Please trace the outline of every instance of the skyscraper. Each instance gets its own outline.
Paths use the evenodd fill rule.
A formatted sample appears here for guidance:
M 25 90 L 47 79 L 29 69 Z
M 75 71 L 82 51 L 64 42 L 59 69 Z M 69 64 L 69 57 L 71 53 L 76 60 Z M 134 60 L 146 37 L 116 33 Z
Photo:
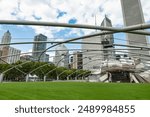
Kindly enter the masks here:
M 11 47 L 8 45 L 2 45 L 0 51 L 1 49 L 1 53 L 2 59 L 1 57 L 2 61 L 0 62 L 4 63 L 5 63 L 5 62 L 10 64 L 13 63 L 18 62 L 16 61 L 20 60 L 20 56 L 21 50 Z M 8 30 L 7 32 L 5 32 L 2 38 L 1 43 L 2 44 L 10 44 L 11 40 L 11 34 Z
M 103 45 L 99 44 L 82 44 L 83 58 L 83 69 L 86 70 L 96 71 L 100 69 L 100 64 L 102 61 L 103 59 L 104 61 L 103 52 L 104 51 L 99 51 L 103 49 Z M 81 40 L 84 42 L 101 43 L 102 39 L 101 36 L 97 36 L 88 38 Z
M 104 51 L 103 51 L 105 55 L 104 56 L 104 60 L 108 59 L 109 58 L 114 57 L 115 53 L 116 52 L 112 51 L 109 50 L 114 48 L 113 43 L 114 45 L 114 39 L 113 34 L 108 34 L 110 35 L 106 34 L 108 35 L 103 35 L 101 36 L 102 40 L 102 43 L 105 43 L 103 45 L 103 49 L 107 49 Z M 102 22 L 101 25 L 101 26 L 106 27 L 112 27 L 112 23 L 110 19 L 105 15 L 105 17 Z M 108 51 L 106 50 L 109 49 Z
M 141 4 L 140 0 L 121 0 L 122 9 L 124 24 L 125 26 L 129 26 L 145 23 L 143 13 Z M 142 46 L 146 46 L 147 48 L 147 40 L 146 36 L 142 35 L 135 34 L 131 34 L 127 33 L 126 35 L 127 41 L 129 45 Z M 137 50 L 139 51 L 134 50 L 130 50 L 130 52 L 141 53 L 149 54 L 149 52 L 147 51 Z M 133 57 L 133 54 L 132 55 Z
M 64 44 L 60 44 L 62 45 L 58 45 L 55 50 L 57 50 L 55 52 L 54 63 L 56 66 L 68 68 L 69 66 L 69 52 L 67 48 Z
M 34 60 L 38 60 L 40 55 L 41 55 L 42 51 L 44 51 L 46 48 L 46 43 L 41 43 L 43 42 L 39 43 L 34 43 L 32 53 L 33 51 L 32 55 L 34 59 Z M 47 41 L 47 37 L 45 35 L 41 34 L 37 35 L 34 37 L 34 42 L 43 41 Z M 46 62 L 46 53 L 43 53 L 40 59 L 41 62 Z
M 3 38 L 2 36 L 1 44 L 9 44 L 11 41 L 11 33 L 9 31 L 8 29 L 8 31 L 4 33 Z M 9 45 L 6 45 L 2 46 L 1 47 L 1 48 L 5 46 L 7 46 Z
M 84 39 L 83 38 L 83 42 L 87 42 L 102 43 L 100 44 L 83 44 L 82 47 L 83 51 L 87 50 L 87 52 L 83 52 L 83 69 L 87 69 L 93 71 L 95 71 L 100 70 L 101 64 L 103 60 L 106 60 L 109 56 L 113 56 L 113 52 L 105 51 L 101 51 L 104 49 L 106 49 L 113 48 L 112 44 L 114 43 L 114 39 L 112 34 L 108 35 L 107 35 L 92 37 Z M 102 22 L 101 25 L 101 26 L 108 27 L 112 27 L 112 24 L 110 19 L 106 16 L 105 17 Z M 94 51 L 90 51 L 90 49 L 96 50 Z M 108 45 L 109 43 L 109 47 Z M 105 53 L 105 57 L 104 55 Z
M 17 62 L 19 59 L 20 61 L 20 58 L 21 50 L 11 47 L 8 47 L 6 46 L 2 48 L 2 56 L 7 56 L 2 58 L 3 62 L 2 60 L 3 64 L 4 63 L 3 60 L 4 61 L 10 64 Z
M 73 69 L 82 69 L 83 68 L 82 59 L 82 53 L 80 52 L 74 52 L 72 58 L 72 62 L 70 63 Z

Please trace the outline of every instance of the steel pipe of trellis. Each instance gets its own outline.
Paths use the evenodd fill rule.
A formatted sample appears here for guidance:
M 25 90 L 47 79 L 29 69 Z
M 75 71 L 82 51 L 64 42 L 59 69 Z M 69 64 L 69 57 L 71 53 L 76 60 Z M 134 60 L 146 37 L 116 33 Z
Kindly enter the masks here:
M 21 64 L 16 65 L 4 71 L 0 74 L 0 83 L 2 83 L 3 79 L 3 74 L 4 74 L 13 69 L 17 67 L 27 63 L 31 61 L 27 61 Z M 25 72 L 24 73 L 23 71 L 21 72 L 25 74 Z
M 0 81 L 1 83 L 3 79 L 3 75 L 1 74 L 4 74 L 9 71 L 17 67 L 27 63 L 31 62 L 33 61 L 27 61 L 25 62 L 24 62 L 20 64 L 14 66 L 6 70 L 1 73 L 0 78 L 1 79 Z M 21 72 L 26 75 L 28 75 L 28 74 L 20 70 L 20 72 Z M 1 56 L 0 58 L 9 57 L 7 56 Z M 28 76 L 26 76 L 26 81 L 28 81 Z M 46 65 L 44 64 L 42 67 L 43 67 Z M 35 69 L 39 69 L 39 67 L 37 68 Z M 37 59 L 34 60 L 37 61 Z M 10 56 L 12 56 L 11 54 Z M 13 56 L 15 56 L 14 54 Z M 18 55 L 18 54 L 17 53 L 17 55 Z M 19 55 L 20 55 L 20 54 L 19 53 Z M 73 54 L 72 53 L 72 55 L 73 55 Z M 2 59 L 2 61 L 3 61 L 3 60 Z M 35 71 L 35 70 L 34 69 L 34 71 Z M 41 67 L 40 67 L 40 68 L 41 68 Z
M 82 58 L 81 56 L 81 60 L 82 59 L 81 61 L 88 58 L 90 57 L 91 58 L 96 57 L 100 55 L 95 54 L 94 56 L 90 56 Z M 60 76 L 61 75 L 67 71 L 69 69 L 67 69 L 57 75 L 58 79 Z M 73 64 L 77 62 L 78 60 L 75 61 L 70 64 Z M 100 57 L 98 57 L 98 58 L 99 58 Z
M 50 63 L 46 63 L 34 69 L 27 74 L 26 78 L 26 82 L 28 82 L 29 79 L 29 75 L 35 71 L 45 66 L 48 66 L 49 64 Z M 35 81 L 35 80 L 34 79 L 34 81 Z
M 67 81 L 69 78 L 69 76 L 70 76 L 79 70 L 81 69 L 75 69 L 77 70 L 70 75 L 67 76 Z M 64 71 L 57 75 L 60 77 L 60 74 L 61 76 L 64 72 L 68 70 L 68 69 Z M 150 66 L 150 63 L 144 62 L 142 63 L 149 64 Z M 77 76 L 77 77 L 83 74 L 84 73 L 80 74 Z M 149 70 L 147 69 L 146 69 L 144 70 Z M 85 72 L 90 72 L 88 71 L 87 71 Z M 92 60 L 91 62 L 93 62 Z M 115 57 L 114 56 L 114 58 L 115 58 Z M 99 59 L 98 58 L 98 60 L 99 60 Z M 89 62 L 88 61 L 88 63 L 89 63 Z M 84 65 L 83 64 L 83 66 L 84 66 Z
M 132 49 L 119 49 L 117 48 L 117 49 L 111 49 L 111 52 L 112 50 L 115 52 L 115 50 L 140 50 L 140 49 L 134 49 L 133 47 Z M 69 69 L 66 70 L 57 75 L 59 77 L 62 74 Z M 104 50 L 92 50 L 92 51 L 104 51 L 108 49 L 104 49 Z M 82 58 L 82 60 L 89 57 L 95 57 L 95 56 L 88 56 L 88 57 L 84 57 L 84 58 Z M 111 55 L 111 54 L 101 54 L 101 55 Z M 77 60 L 73 62 L 72 64 L 78 61 Z M 99 55 L 96 54 L 98 57 Z M 88 52 L 91 52 L 91 51 L 88 51 Z M 109 50 L 109 49 L 108 50 Z
M 131 45 L 123 44 L 113 44 L 113 46 L 121 46 L 128 47 L 137 48 L 141 48 L 141 50 L 144 50 L 145 49 L 149 51 L 150 49 L 150 47 L 140 46 Z
M 52 72 L 57 69 L 57 67 L 53 69 L 47 73 L 46 73 L 46 75 Z M 105 51 L 105 50 L 100 50 L 100 51 Z M 119 51 L 119 52 L 124 52 L 124 51 Z M 126 53 L 131 53 L 131 52 L 126 52 Z M 103 55 L 108 55 L 108 54 L 103 54 Z M 57 74 L 57 79 L 59 79 Z M 110 50 L 115 52 L 114 50 Z M 145 55 L 145 54 L 142 54 L 142 55 Z M 89 51 L 88 52 L 89 52 Z M 116 51 L 117 52 L 117 51 Z M 134 53 L 134 52 L 133 53 Z M 110 54 L 111 55 L 111 54 Z M 150 55 L 149 55 L 150 56 Z M 140 58 L 140 57 L 139 58 Z M 63 59 L 62 59 L 63 60 Z
M 78 77 L 82 75 L 84 75 L 82 74 L 88 75 L 86 74 L 84 73 L 88 73 L 90 71 L 86 71 L 82 73 L 77 76 Z M 84 79 L 83 76 L 82 77 L 82 81 Z M 89 73 L 88 76 L 90 74 L 92 73 Z
M 97 59 L 96 59 L 89 61 L 88 62 L 83 64 L 82 66 L 87 65 L 89 63 L 99 60 L 103 60 L 103 58 L 99 59 L 101 58 Z M 76 69 L 73 73 L 67 76 L 67 78 L 68 80 L 70 76 L 75 73 L 79 70 L 81 69 Z
M 90 25 L 74 24 L 58 23 L 48 22 L 44 22 L 28 21 L 22 21 L 6 20 L 0 20 L 0 24 L 9 24 L 24 25 L 31 25 L 50 26 L 64 27 L 77 28 L 95 29 L 100 30 L 108 30 L 107 32 L 103 32 L 99 34 L 97 33 L 98 34 L 94 34 L 98 36 L 99 35 L 108 34 L 120 32 L 127 32 L 131 31 L 134 32 L 134 30 L 138 30 L 147 29 L 150 28 L 150 24 L 140 24 L 132 26 L 130 26 L 123 28 L 118 28 L 108 27 L 96 26 Z M 62 42 L 65 43 L 73 41 L 73 39 L 69 40 Z M 57 44 L 55 46 L 60 44 L 63 44 L 61 43 Z M 76 37 L 76 40 L 79 40 L 79 38 L 77 39 Z M 94 36 L 95 35 L 90 35 L 90 36 Z M 43 51 L 43 54 L 45 51 L 47 50 Z M 140 32 L 138 31 L 138 32 L 139 34 Z M 51 46 L 51 47 L 55 47 L 53 46 Z M 81 37 L 84 38 L 86 37 Z M 40 58 L 42 55 L 39 57 Z M 137 35 L 137 31 L 136 33 Z M 89 37 L 89 35 L 87 36 Z
M 147 56 L 150 57 L 150 55 L 147 55 L 147 54 L 142 54 L 142 53 L 126 52 L 126 51 L 116 51 L 116 52 L 123 52 L 123 53 L 132 53 L 132 54 L 138 54 L 138 55 Z M 2 56 L 0 58 L 3 58 L 3 57 L 8 57 L 8 56 Z M 105 50 L 97 50 L 97 51 L 105 51 Z M 96 51 L 96 50 L 93 50 L 93 51 Z M 89 51 L 88 49 L 87 51 Z M 113 52 L 114 50 L 112 50 Z M 14 57 L 15 55 L 13 55 Z M 12 56 L 12 55 L 9 55 Z M 106 49 L 107 50 L 107 49 Z M 128 49 L 127 50 L 128 50 Z M 62 50 L 63 51 L 63 50 Z M 91 50 L 90 50 L 91 51 Z M 110 51 L 111 51 L 111 50 Z M 20 55 L 20 54 L 19 55 Z
M 1 74 L 0 72 L 0 83 L 1 83 L 3 79 L 3 73 L 4 75 L 3 71 Z M 24 74 L 26 73 L 22 71 L 16 67 L 14 67 L 15 69 Z M 9 64 L 7 62 L 0 58 L 0 61 L 5 62 L 3 63 Z
M 27 63 L 32 61 L 27 61 L 23 63 L 18 65 L 14 66 L 11 68 L 3 72 L 4 73 L 5 73 L 10 70 L 20 65 L 26 64 Z M 130 52 L 120 51 L 118 52 L 127 53 L 132 53 Z M 145 60 L 143 57 L 141 58 L 144 59 Z M 142 57 L 138 57 L 140 58 Z M 148 60 L 147 58 L 146 60 Z M 148 62 L 147 64 L 149 64 Z
M 86 39 L 94 36 L 98 36 L 106 34 L 111 34 L 111 32 L 107 32 L 109 31 L 105 32 L 101 32 L 89 35 L 84 36 L 71 39 L 58 43 L 47 48 L 40 54 L 39 59 L 40 61 L 40 59 L 43 54 L 44 53 L 48 50 L 58 45 L 70 42 L 79 40 L 84 39 Z
M 18 45 L 23 44 L 33 44 L 37 43 L 35 44 L 42 43 L 47 43 L 54 44 L 64 42 L 62 41 L 34 41 L 30 42 L 16 42 L 4 44 L 1 43 L 0 46 L 7 45 L 17 45 L 20 44 Z M 88 42 L 67 42 L 70 44 L 91 44 L 100 45 L 104 45 L 102 43 Z M 131 42 L 138 43 L 140 42 L 135 41 L 131 41 L 122 39 L 116 38 L 110 38 L 112 39 L 116 40 L 114 39 L 118 40 L 125 41 L 129 42 L 127 41 Z M 150 45 L 150 43 L 140 43 L 141 44 L 146 44 Z M 99 38 L 99 37 L 98 36 L 98 38 Z
M 68 69 L 63 71 L 64 71 L 57 75 L 58 77 L 60 77 L 60 75 L 61 75 L 66 72 L 65 71 L 67 71 Z M 95 57 L 95 55 L 93 56 L 84 57 L 82 60 L 90 57 Z M 105 54 L 101 54 L 101 55 L 105 56 L 105 55 L 112 55 L 112 54 L 107 54 L 106 52 Z M 142 57 L 138 57 L 144 59 L 144 60 L 149 60 L 149 59 L 146 59 Z M 77 60 L 72 63 L 74 63 L 77 62 Z M 96 54 L 98 57 L 99 55 Z M 124 52 L 123 50 L 122 52 Z M 138 49 L 137 49 L 138 50 Z M 95 54 L 95 53 L 94 53 Z M 112 57 L 111 57 L 112 58 Z M 115 57 L 114 57 L 115 58 Z
M 64 57 L 62 58 L 56 63 L 56 67 L 53 69 L 47 72 L 44 77 L 44 82 L 46 80 L 46 76 L 50 73 L 57 69 L 59 64 L 63 59 L 64 61 Z M 57 76 L 57 80 L 59 80 L 58 75 Z M 69 54 L 69 56 L 71 55 L 75 55 L 73 54 Z M 57 74 L 57 73 L 56 72 L 56 74 Z
M 0 83 L 2 83 L 3 79 L 3 75 L 4 77 L 3 73 L 4 74 L 11 70 L 15 68 L 21 72 L 25 75 L 26 75 L 26 80 L 28 77 L 27 75 L 29 75 L 21 70 L 17 69 L 18 66 L 21 66 L 27 63 L 33 62 L 31 61 L 26 61 L 22 63 L 21 64 L 15 65 L 12 67 L 4 71 L 0 74 Z M 34 59 L 36 61 L 39 59 Z M 6 61 L 4 62 L 8 64 Z M 1 60 L 3 61 L 2 58 Z M 0 58 L 1 58 L 1 57 L 0 56 Z
M 62 42 L 61 41 L 55 42 L 57 41 L 35 41 L 31 42 L 17 42 L 6 44 L 0 44 L 0 46 L 7 45 L 17 45 L 20 44 L 18 45 L 23 44 L 34 44 L 47 43 L 53 44 L 58 43 Z M 87 42 L 67 42 L 70 44 L 89 44 L 102 45 L 101 43 Z
M 89 52 L 90 51 L 102 51 L 113 50 L 111 49 L 105 49 L 101 50 L 89 49 L 69 49 L 69 51 L 71 51 L 80 50 Z M 3 56 L 0 56 L 0 59 L 3 58 L 14 56 L 21 55 L 27 55 L 33 53 L 34 52 L 26 52 L 25 53 L 15 54 Z M 142 50 L 139 48 L 125 48 L 127 49 L 123 48 L 116 48 L 112 49 L 115 51 L 116 50 Z M 35 52 L 34 53 L 39 53 L 43 51 L 33 51 Z M 56 51 L 54 50 L 48 50 L 47 52 Z M 64 50 L 56 50 L 59 51 L 66 51 Z M 145 49 L 145 51 L 146 51 L 146 50 Z
M 26 82 L 28 82 L 28 75 L 41 68 L 47 65 L 49 65 L 49 63 L 47 63 L 34 69 L 27 74 L 26 78 Z M 50 73 L 57 69 L 58 68 L 58 64 L 65 58 L 62 58 L 61 61 L 60 59 L 56 65 L 56 68 L 55 68 L 51 70 L 47 73 L 46 72 L 45 76 Z M 68 54 L 71 55 L 75 55 L 73 54 Z M 44 80 L 46 80 L 45 77 Z M 60 56 L 62 56 L 61 54 Z M 83 53 L 83 52 L 82 51 L 82 53 Z
M 68 80 L 70 76 L 78 71 L 78 69 L 76 69 L 73 73 L 67 76 L 67 78 Z M 150 66 L 150 63 L 144 62 L 142 63 L 149 64 Z M 86 63 L 83 65 L 81 66 L 83 66 L 89 63 L 88 61 L 87 63 Z M 89 61 L 92 62 L 96 60 L 91 60 L 93 61 Z M 95 59 L 98 60 L 102 60 L 100 59 Z M 116 57 L 112 57 L 110 58 L 114 58 Z M 108 55 L 110 54 L 105 54 Z M 122 52 L 124 52 L 123 50 Z M 147 68 L 146 70 L 148 70 Z M 143 57 L 143 59 L 144 59 L 144 58 Z
M 117 52 L 122 52 L 118 50 L 142 50 L 139 48 L 134 48 L 136 49 L 132 48 L 115 48 L 113 49 L 106 49 L 100 50 L 90 49 L 69 49 L 69 51 L 79 50 L 83 50 L 81 52 L 84 50 L 84 53 L 88 52 L 97 51 L 109 51 L 107 50 Z M 0 57 L 0 59 L 13 56 L 22 55 L 33 53 L 34 52 L 24 52 L 26 53 L 15 54 L 3 56 Z M 149 54 L 145 54 L 132 52 L 122 51 L 123 52 L 128 53 L 137 54 L 145 56 L 149 56 L 150 58 L 150 55 Z M 39 53 L 42 52 L 42 51 L 33 51 L 38 53 L 39 52 Z M 55 51 L 55 50 L 48 50 L 50 51 L 46 51 L 48 52 Z M 65 51 L 63 50 L 56 50 L 58 51 Z M 142 51 L 146 51 L 148 50 L 144 50 Z M 55 56 L 52 56 L 49 58 L 53 57 Z M 119 44 L 118 46 L 120 46 Z
M 87 65 L 87 64 L 98 60 L 102 60 L 104 59 L 100 57 L 100 58 L 89 61 L 83 64 L 82 67 L 85 65 Z M 80 70 L 81 69 L 76 69 L 73 73 L 67 76 L 67 79 L 69 79 L 69 77 Z M 75 77 L 75 80 L 77 80 L 77 77 Z M 106 55 L 108 55 L 107 53 Z M 101 61 L 100 63 L 102 63 Z M 87 56 L 87 58 L 88 58 L 88 57 Z M 115 58 L 115 57 L 114 56 L 114 58 Z M 96 62 L 96 64 L 97 64 L 97 63 Z
M 134 52 L 118 51 L 118 52 L 123 52 L 123 53 L 132 53 L 132 54 L 144 55 L 144 56 L 147 56 L 150 57 L 149 55 L 146 55 L 146 54 L 141 54 L 141 53 L 133 53 Z M 17 66 L 15 66 L 9 70 L 10 70 Z M 24 63 L 22 63 L 23 65 Z M 102 51 L 102 50 L 101 50 Z M 117 51 L 116 52 L 117 52 Z M 21 65 L 21 64 L 20 64 Z
M 69 49 L 69 51 L 79 50 L 83 50 L 81 52 L 84 50 L 85 52 L 84 53 L 88 52 L 99 51 L 112 51 L 113 50 L 114 52 L 117 51 L 115 52 L 119 51 L 120 52 L 119 50 L 142 50 L 139 48 L 135 48 L 137 49 L 131 48 L 126 48 L 128 49 L 120 48 L 115 48 L 117 49 L 113 48 L 115 49 L 107 49 L 100 50 L 90 49 Z M 32 53 L 34 52 L 24 52 L 26 53 L 17 54 L 7 55 L 5 56 L 1 56 L 0 59 L 3 60 L 2 58 L 10 57 L 19 55 L 23 55 Z M 143 54 L 141 52 L 140 55 L 149 56 L 148 54 Z M 33 51 L 38 53 L 39 52 L 39 53 L 42 52 L 42 51 Z M 55 50 L 48 50 L 50 51 L 46 51 L 48 52 L 55 51 Z M 58 51 L 65 51 L 63 50 L 56 50 Z M 50 58 L 52 57 L 56 57 L 54 56 L 50 56 Z M 134 54 L 138 54 L 140 53 L 133 53 Z M 148 50 L 144 50 L 142 51 L 146 51 Z M 129 53 L 130 53 L 132 52 L 128 52 Z M 123 52 L 124 52 L 125 51 L 123 51 Z M 127 53 L 127 52 L 126 52 L 126 53 Z
M 112 31 L 116 31 L 113 33 L 118 32 L 127 32 L 132 33 L 141 34 L 143 31 L 142 32 L 138 31 L 137 32 L 133 30 L 139 30 L 146 29 L 150 28 L 150 24 L 140 24 L 132 26 L 130 26 L 123 28 L 118 28 L 108 27 L 98 26 L 92 25 L 76 24 L 69 24 L 65 23 L 51 22 L 34 21 L 24 21 L 8 20 L 0 20 L 0 24 L 5 24 L 20 25 L 27 25 L 42 26 L 49 26 L 58 27 L 62 27 L 77 28 L 90 29 L 103 30 Z M 130 31 L 132 32 L 129 32 Z
M 65 58 L 63 58 L 59 60 L 56 65 L 56 68 L 53 69 L 46 73 L 45 76 L 46 76 L 50 73 L 57 69 L 58 68 L 58 64 Z M 57 76 L 57 81 L 59 78 L 57 74 Z M 75 55 L 73 54 L 68 54 L 71 55 Z M 83 52 L 82 52 L 80 53 L 85 53 Z M 86 56 L 85 58 L 87 58 Z M 85 50 L 85 52 L 86 52 L 86 51 Z M 98 54 L 98 56 L 99 56 L 99 55 Z
M 120 44 L 115 44 L 113 45 L 120 46 L 133 47 L 139 48 L 150 49 L 150 48 L 142 46 L 138 47 L 140 46 L 128 45 L 124 45 L 122 44 L 118 45 Z M 39 60 L 40 58 L 44 52 L 51 48 L 61 44 L 63 43 L 67 43 L 69 41 L 64 41 L 66 42 L 61 42 L 50 47 L 43 51 L 39 57 Z

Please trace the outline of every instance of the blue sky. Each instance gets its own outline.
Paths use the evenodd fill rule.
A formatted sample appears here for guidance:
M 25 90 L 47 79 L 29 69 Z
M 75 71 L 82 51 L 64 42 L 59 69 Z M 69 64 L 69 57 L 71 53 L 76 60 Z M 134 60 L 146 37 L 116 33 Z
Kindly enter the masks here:
M 96 25 L 100 25 L 105 15 L 107 15 L 112 21 L 113 26 L 116 27 L 122 27 L 123 25 L 123 20 L 122 16 L 120 0 L 0 0 L 0 20 L 18 20 L 39 21 L 45 21 L 56 22 L 74 24 L 84 24 L 95 25 L 95 15 L 96 17 Z M 8 30 L 10 31 L 12 36 L 12 41 L 10 42 L 18 42 L 33 41 L 35 35 L 41 33 L 45 35 L 52 40 L 58 41 L 90 34 L 94 31 L 92 30 L 63 28 L 56 27 L 52 27 L 30 26 L 24 26 L 4 25 L 0 25 L 0 38 L 2 38 L 3 34 Z M 148 22 L 150 21 L 150 11 L 149 13 L 150 5 L 150 1 L 148 0 L 141 0 L 145 21 Z M 13 46 L 15 47 L 22 50 L 23 52 L 27 52 L 32 50 L 32 45 L 20 45 L 18 46 Z M 126 36 L 122 33 L 118 34 L 115 34 L 115 37 L 124 39 L 125 37 Z M 67 45 L 68 48 L 80 48 L 80 46 L 74 45 Z M 115 41 L 116 43 L 120 43 L 120 41 Z M 114 5 L 111 4 L 116 4 Z

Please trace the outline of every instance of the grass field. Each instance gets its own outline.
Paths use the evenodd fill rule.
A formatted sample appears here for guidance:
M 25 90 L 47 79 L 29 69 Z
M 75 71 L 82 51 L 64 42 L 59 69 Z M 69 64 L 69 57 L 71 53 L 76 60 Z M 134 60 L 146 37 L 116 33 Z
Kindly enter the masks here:
M 51 100 L 145 100 L 150 99 L 150 84 L 122 84 L 116 83 L 118 84 L 112 83 L 93 83 L 73 82 L 47 82 L 43 83 L 41 82 L 38 82 L 34 83 L 4 83 L 0 84 L 0 99 L 3 100 Z

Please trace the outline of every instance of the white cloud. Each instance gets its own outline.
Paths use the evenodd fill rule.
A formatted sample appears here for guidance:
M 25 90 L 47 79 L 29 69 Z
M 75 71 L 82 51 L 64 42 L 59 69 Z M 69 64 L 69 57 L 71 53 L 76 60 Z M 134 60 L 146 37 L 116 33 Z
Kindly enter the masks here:
M 0 12 L 1 16 L 0 14 L 0 19 L 4 19 L 8 20 L 13 19 L 17 19 L 12 15 L 11 15 L 14 10 L 15 13 L 17 5 L 17 0 L 12 1 L 15 3 L 11 4 L 13 3 L 9 1 L 11 0 L 1 0 L 0 3 Z
M 41 34 L 41 33 L 49 37 L 49 38 L 53 38 L 53 36 L 51 28 L 47 27 L 39 26 L 31 26 L 35 31 L 36 34 Z
M 55 41 L 64 41 L 64 39 L 55 39 Z
M 149 13 L 150 5 L 150 1 L 148 0 L 141 0 L 141 5 L 142 3 L 144 16 L 146 22 L 150 21 L 150 11 Z
M 29 49 L 28 52 L 25 52 L 21 51 L 21 56 L 26 55 L 32 55 L 32 49 Z
M 113 25 L 123 25 L 123 23 L 122 12 L 120 11 L 122 11 L 121 6 L 120 0 L 107 0 L 107 2 L 105 2 L 104 6 L 103 4 L 104 13 L 109 16 L 109 17 L 112 21 Z

